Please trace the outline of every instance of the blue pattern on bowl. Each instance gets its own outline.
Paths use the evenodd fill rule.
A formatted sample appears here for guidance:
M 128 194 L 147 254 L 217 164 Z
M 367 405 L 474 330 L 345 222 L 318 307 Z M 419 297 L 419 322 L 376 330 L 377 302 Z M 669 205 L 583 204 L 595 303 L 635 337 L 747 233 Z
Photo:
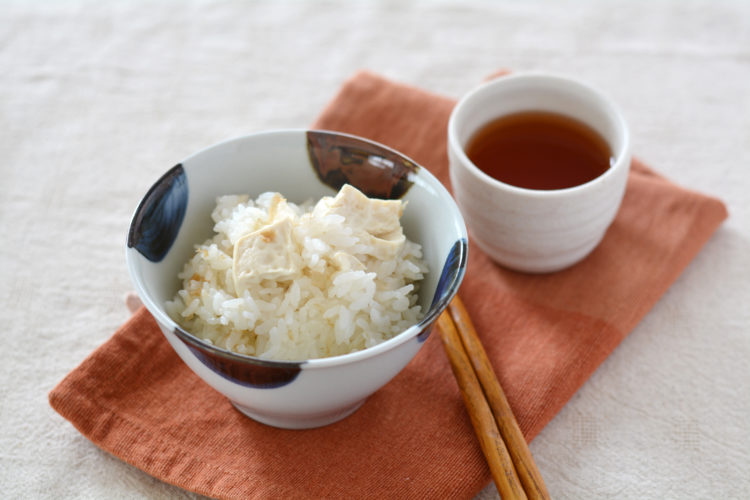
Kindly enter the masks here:
M 271 389 L 281 387 L 290 383 L 299 375 L 304 362 L 278 361 L 269 361 L 245 356 L 213 346 L 208 347 L 200 340 L 178 327 L 173 330 L 175 334 L 201 362 L 214 372 L 226 379 L 243 386 L 264 389 Z
M 165 257 L 177 236 L 186 212 L 188 201 L 188 188 L 186 175 L 182 164 L 178 164 L 165 173 L 150 189 L 139 205 L 133 218 L 128 237 L 127 246 L 135 249 L 151 262 L 159 262 Z
M 394 151 L 378 144 L 365 142 L 361 139 L 344 134 L 321 131 L 307 131 L 307 146 L 310 162 L 319 179 L 324 183 L 337 191 L 346 183 L 355 187 L 371 198 L 390 199 L 401 199 L 413 184 L 409 177 L 418 172 L 420 167 L 409 159 Z
M 430 318 L 429 323 L 423 326 L 422 331 L 418 334 L 417 338 L 419 342 L 423 342 L 428 338 L 435 319 L 430 313 L 436 309 L 443 310 L 443 303 L 447 303 L 455 293 L 450 293 L 453 284 L 461 281 L 463 274 L 464 276 L 467 260 L 468 243 L 466 239 L 459 239 L 453 245 L 447 257 L 444 265 L 429 309 L 426 317 Z

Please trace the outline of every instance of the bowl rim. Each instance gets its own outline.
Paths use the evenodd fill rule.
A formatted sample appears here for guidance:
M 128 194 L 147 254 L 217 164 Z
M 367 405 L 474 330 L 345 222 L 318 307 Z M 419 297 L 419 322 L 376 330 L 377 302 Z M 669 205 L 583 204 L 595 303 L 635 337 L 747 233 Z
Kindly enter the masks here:
M 463 217 L 453 197 L 444 185 L 428 170 L 405 154 L 381 143 L 357 135 L 324 129 L 308 128 L 284 128 L 267 130 L 234 136 L 202 148 L 187 156 L 179 163 L 183 164 L 209 150 L 227 146 L 236 142 L 267 135 L 304 134 L 312 132 L 346 137 L 382 148 L 411 162 L 419 167 L 417 175 L 423 176 L 438 193 L 440 198 L 444 198 L 452 208 L 453 217 L 450 226 L 458 231 L 457 273 L 445 286 L 446 291 L 441 299 L 431 304 L 423 318 L 415 324 L 392 337 L 373 346 L 349 353 L 333 356 L 300 360 L 274 360 L 238 353 L 210 343 L 184 329 L 167 314 L 163 307 L 158 305 L 145 290 L 135 261 L 137 250 L 126 245 L 126 262 L 131 281 L 135 286 L 136 292 L 146 308 L 158 323 L 162 330 L 167 327 L 182 340 L 197 348 L 206 350 L 219 357 L 254 365 L 284 369 L 293 369 L 304 365 L 305 369 L 317 369 L 343 365 L 374 357 L 395 348 L 416 336 L 426 328 L 432 328 L 432 324 L 443 311 L 456 294 L 464 278 L 468 261 L 468 234 Z M 149 188 L 146 195 L 142 196 L 130 219 L 128 233 L 132 230 L 136 220 L 136 216 L 148 193 L 167 174 L 162 174 Z

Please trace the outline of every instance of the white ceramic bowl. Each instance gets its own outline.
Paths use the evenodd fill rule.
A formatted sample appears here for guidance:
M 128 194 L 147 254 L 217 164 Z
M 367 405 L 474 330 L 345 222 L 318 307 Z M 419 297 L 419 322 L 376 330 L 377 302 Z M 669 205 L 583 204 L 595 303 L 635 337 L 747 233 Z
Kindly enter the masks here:
M 373 393 L 399 373 L 420 349 L 436 319 L 453 297 L 464 275 L 467 256 L 467 233 L 460 213 L 448 191 L 428 171 L 394 150 L 361 138 L 332 132 L 303 130 L 282 130 L 253 134 L 217 144 L 192 155 L 165 173 L 149 190 L 136 210 L 129 230 L 126 254 L 128 269 L 140 297 L 179 356 L 201 378 L 229 399 L 240 411 L 258 421 L 283 428 L 308 428 L 330 424 L 352 413 Z M 421 244 L 429 272 L 419 286 L 419 302 L 427 313 L 418 324 L 374 347 L 340 356 L 296 361 L 271 361 L 235 353 L 209 344 L 185 331 L 165 313 L 165 303 L 173 298 L 180 285 L 178 273 L 194 251 L 193 246 L 212 236 L 211 213 L 218 195 L 246 193 L 253 198 L 266 191 L 277 191 L 295 203 L 334 194 L 345 181 L 370 196 L 405 199 L 408 203 L 401 221 L 407 238 Z

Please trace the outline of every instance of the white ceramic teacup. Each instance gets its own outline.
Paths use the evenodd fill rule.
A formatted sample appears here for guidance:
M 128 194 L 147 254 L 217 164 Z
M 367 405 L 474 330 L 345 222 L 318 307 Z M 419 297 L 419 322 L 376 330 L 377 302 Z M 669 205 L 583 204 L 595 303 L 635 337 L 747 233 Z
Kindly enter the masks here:
M 506 76 L 487 82 L 465 95 L 454 108 L 448 126 L 448 151 L 453 192 L 473 239 L 480 248 L 499 264 L 515 270 L 539 273 L 561 270 L 582 260 L 598 245 L 616 215 L 624 193 L 631 160 L 629 129 L 621 113 L 615 104 L 602 93 L 581 82 L 560 76 L 536 73 Z M 609 169 L 589 182 L 565 189 L 545 190 L 526 189 L 504 183 L 486 174 L 470 161 L 465 151 L 468 142 L 477 131 L 494 119 L 523 111 L 546 111 L 565 115 L 582 122 L 595 130 L 608 143 L 614 159 Z

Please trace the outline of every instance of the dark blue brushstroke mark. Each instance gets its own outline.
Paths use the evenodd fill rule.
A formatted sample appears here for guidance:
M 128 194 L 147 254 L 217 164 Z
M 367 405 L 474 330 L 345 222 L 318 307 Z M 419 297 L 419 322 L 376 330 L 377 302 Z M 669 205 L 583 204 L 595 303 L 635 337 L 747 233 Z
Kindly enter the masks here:
M 459 271 L 465 266 L 465 259 L 461 259 L 466 253 L 467 243 L 465 239 L 460 239 L 455 242 L 446 259 L 430 308 L 431 308 L 444 297 L 446 290 L 452 282 L 454 282 L 459 275 Z
M 310 162 L 318 177 L 322 182 L 337 191 L 346 183 L 355 187 L 371 198 L 388 199 L 399 199 L 404 197 L 413 184 L 410 178 L 419 171 L 420 166 L 401 154 L 384 146 L 351 135 L 322 131 L 307 131 L 307 145 Z
M 188 188 L 186 175 L 182 165 L 178 164 L 163 175 L 149 190 L 137 209 L 131 225 L 128 237 L 128 247 L 135 247 L 148 261 L 159 262 L 165 257 L 176 238 L 186 212 L 188 201 Z
M 452 286 L 464 274 L 467 260 L 467 256 L 468 244 L 466 239 L 459 239 L 453 245 L 447 257 L 440 276 L 430 307 L 430 311 L 437 307 L 441 307 L 443 303 L 447 304 Z M 424 342 L 429 336 L 434 319 L 424 326 L 423 330 L 418 334 L 417 338 L 419 342 Z
M 173 331 L 177 336 L 204 365 L 225 379 L 243 386 L 261 389 L 271 389 L 284 386 L 292 382 L 300 374 L 302 362 L 264 360 L 244 356 L 213 346 L 208 346 L 199 340 L 178 327 Z

